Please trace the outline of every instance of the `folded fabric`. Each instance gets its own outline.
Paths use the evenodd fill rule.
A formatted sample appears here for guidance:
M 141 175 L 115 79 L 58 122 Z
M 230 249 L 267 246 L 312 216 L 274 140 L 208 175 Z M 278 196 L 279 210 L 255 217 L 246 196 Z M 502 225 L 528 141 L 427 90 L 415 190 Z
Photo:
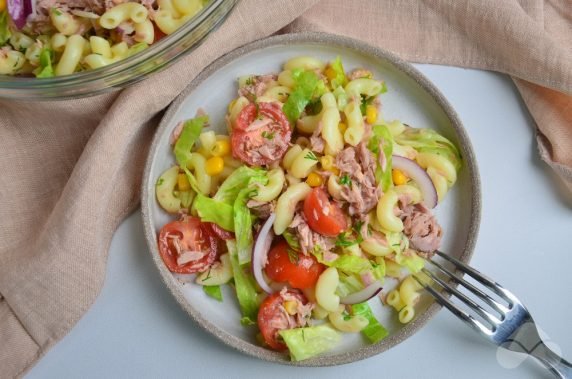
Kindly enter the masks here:
M 538 126 L 540 155 L 572 189 L 572 42 L 571 9 L 567 0 L 505 0 L 436 0 L 322 1 L 297 0 L 283 1 L 243 0 L 236 7 L 226 22 L 191 54 L 168 69 L 122 91 L 89 98 L 54 102 L 24 102 L 0 101 L 0 200 L 0 378 L 22 376 L 30 367 L 72 328 L 97 297 L 104 279 L 109 244 L 116 227 L 137 205 L 143 164 L 151 137 L 163 111 L 176 96 L 208 64 L 236 47 L 278 32 L 324 31 L 351 36 L 392 51 L 410 61 L 446 64 L 499 71 L 512 76 Z

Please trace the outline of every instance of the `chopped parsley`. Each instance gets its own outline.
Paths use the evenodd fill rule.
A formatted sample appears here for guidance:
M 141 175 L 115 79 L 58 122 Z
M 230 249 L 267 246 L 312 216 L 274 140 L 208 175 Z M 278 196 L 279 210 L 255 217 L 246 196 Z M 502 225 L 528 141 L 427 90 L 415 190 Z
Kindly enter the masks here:
M 262 137 L 266 139 L 271 140 L 274 138 L 275 134 L 275 132 L 262 131 Z
M 350 176 L 348 174 L 344 174 L 339 180 L 339 183 L 343 185 L 351 185 L 352 182 Z
M 351 232 L 343 232 L 339 234 L 338 235 L 335 242 L 335 246 L 342 247 L 348 247 L 363 242 L 363 237 L 359 234 L 354 238 L 350 239 L 349 237 L 352 237 L 353 232 L 349 231 Z
M 56 16 L 60 16 L 62 15 L 61 11 L 60 11 L 56 8 L 52 8 L 52 13 L 56 15 Z
M 313 151 L 309 151 L 305 156 L 304 158 L 307 159 L 311 160 L 318 161 L 318 159 L 314 153 Z
M 254 77 L 250 76 L 252 77 L 247 78 L 245 82 L 246 85 L 254 85 Z
M 163 178 L 159 178 L 157 181 L 156 185 L 159 186 L 161 186 L 163 184 L 164 180 Z

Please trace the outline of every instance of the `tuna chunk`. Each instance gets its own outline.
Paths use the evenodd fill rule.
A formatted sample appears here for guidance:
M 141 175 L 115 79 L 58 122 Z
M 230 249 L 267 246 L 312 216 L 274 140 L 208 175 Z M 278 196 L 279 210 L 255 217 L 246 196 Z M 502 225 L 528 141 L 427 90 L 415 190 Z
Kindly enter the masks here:
M 294 217 L 289 227 L 294 229 L 299 242 L 300 247 L 303 253 L 307 255 L 313 251 L 316 246 L 319 247 L 320 251 L 325 252 L 330 251 L 335 245 L 333 239 L 323 236 L 320 234 L 311 230 L 304 217 L 302 212 L 297 212 Z
M 340 177 L 349 176 L 351 183 L 343 185 L 341 196 L 349 205 L 348 213 L 352 216 L 364 217 L 368 212 L 375 207 L 381 194 L 381 190 L 376 186 L 375 175 L 376 163 L 374 155 L 367 148 L 363 141 L 358 146 L 345 148 L 336 158 L 336 165 L 340 170 Z
M 413 205 L 405 205 L 400 215 L 404 225 L 404 233 L 409 239 L 411 246 L 422 253 L 421 256 L 430 257 L 439 247 L 442 236 L 442 229 L 429 209 L 420 203 Z

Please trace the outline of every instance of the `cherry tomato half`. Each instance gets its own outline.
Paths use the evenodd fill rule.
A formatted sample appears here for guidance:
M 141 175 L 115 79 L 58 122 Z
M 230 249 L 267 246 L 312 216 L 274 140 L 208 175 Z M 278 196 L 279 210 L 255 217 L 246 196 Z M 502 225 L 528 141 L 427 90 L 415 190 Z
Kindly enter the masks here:
M 259 309 L 257 320 L 258 322 L 258 326 L 265 341 L 272 349 L 279 350 L 284 350 L 288 347 L 282 342 L 278 332 L 281 330 L 287 329 L 288 322 L 282 308 L 284 301 L 280 293 L 274 293 L 266 298 L 262 303 Z M 307 299 L 302 294 L 292 291 L 288 291 L 289 294 L 298 298 L 303 304 L 307 304 Z M 278 327 L 282 325 L 287 325 L 284 327 Z
M 278 103 L 262 102 L 257 104 L 251 103 L 244 107 L 239 114 L 236 121 L 236 125 L 231 134 L 232 153 L 235 158 L 254 166 L 266 165 L 282 158 L 288 148 L 291 136 L 291 129 L 287 118 L 282 111 Z
M 334 237 L 343 231 L 348 227 L 346 218 L 338 205 L 330 201 L 324 189 L 316 186 L 306 198 L 304 202 L 304 214 L 308 224 L 312 230 L 325 236 Z
M 314 287 L 321 273 L 325 270 L 325 266 L 317 262 L 315 257 L 296 252 L 290 249 L 287 243 L 283 241 L 273 247 L 268 254 L 268 262 L 265 268 L 266 275 L 272 280 L 278 282 L 288 282 L 292 288 L 303 289 Z
M 159 250 L 162 259 L 169 270 L 176 273 L 193 273 L 206 271 L 210 267 L 217 257 L 217 240 L 208 226 L 200 222 L 199 218 L 193 217 L 187 217 L 181 221 L 175 221 L 167 224 L 161 229 L 158 240 Z M 202 256 L 182 264 L 178 263 L 178 258 L 186 251 L 196 253 L 202 253 Z

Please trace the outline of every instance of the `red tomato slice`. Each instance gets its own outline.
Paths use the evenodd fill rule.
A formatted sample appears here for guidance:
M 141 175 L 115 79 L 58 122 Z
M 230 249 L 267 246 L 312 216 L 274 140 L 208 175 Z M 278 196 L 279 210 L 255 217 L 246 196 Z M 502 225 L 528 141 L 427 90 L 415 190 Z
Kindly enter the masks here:
M 250 165 L 255 166 L 266 165 L 282 158 L 288 148 L 291 136 L 291 129 L 287 118 L 282 111 L 280 104 L 263 102 L 257 104 L 251 103 L 244 107 L 237 117 L 236 125 L 231 134 L 231 140 L 233 156 L 238 159 Z
M 283 305 L 284 301 L 280 293 L 274 293 L 266 298 L 262 303 L 259 310 L 257 319 L 259 328 L 265 341 L 272 349 L 279 350 L 284 350 L 288 347 L 282 342 L 278 332 L 287 328 L 280 328 L 276 325 L 284 324 L 289 325 L 285 322 L 285 317 L 282 305 Z M 302 294 L 292 291 L 288 291 L 291 295 L 296 297 L 304 304 L 308 301 Z
M 338 205 L 330 201 L 324 189 L 316 186 L 306 198 L 304 202 L 304 214 L 308 224 L 311 229 L 325 236 L 334 237 L 343 231 L 348 227 L 346 218 Z
M 217 241 L 209 227 L 202 223 L 198 218 L 192 217 L 187 217 L 181 221 L 175 221 L 167 224 L 161 229 L 158 242 L 160 255 L 168 269 L 172 272 L 179 273 L 193 273 L 206 271 L 210 267 L 217 257 Z M 190 252 L 194 255 L 201 255 L 188 262 L 179 263 L 178 260 L 186 251 Z
M 283 241 L 273 247 L 268 254 L 268 262 L 265 268 L 266 275 L 272 280 L 278 282 L 288 282 L 292 288 L 303 289 L 314 287 L 321 273 L 325 270 L 325 266 L 317 262 L 315 257 L 296 252 L 290 249 L 287 243 Z

